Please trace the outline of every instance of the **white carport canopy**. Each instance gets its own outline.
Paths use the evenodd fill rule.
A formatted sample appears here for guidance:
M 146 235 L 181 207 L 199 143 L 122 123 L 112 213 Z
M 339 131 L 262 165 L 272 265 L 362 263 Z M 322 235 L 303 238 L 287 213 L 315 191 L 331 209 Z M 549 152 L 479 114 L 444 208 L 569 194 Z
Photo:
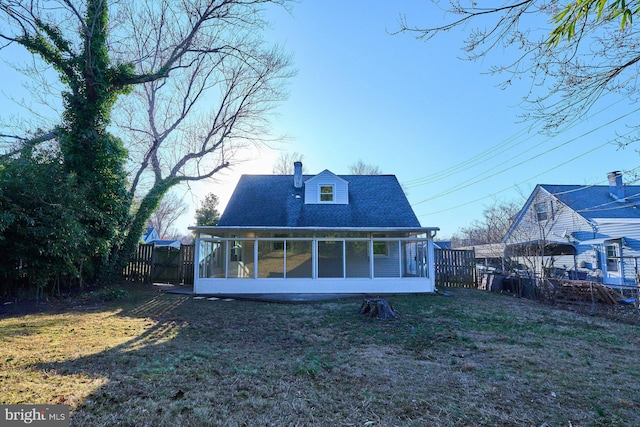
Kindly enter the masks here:
M 606 237 L 602 238 L 598 238 L 581 241 L 580 240 L 579 245 L 601 245 L 609 241 L 620 240 L 624 238 L 625 237 Z

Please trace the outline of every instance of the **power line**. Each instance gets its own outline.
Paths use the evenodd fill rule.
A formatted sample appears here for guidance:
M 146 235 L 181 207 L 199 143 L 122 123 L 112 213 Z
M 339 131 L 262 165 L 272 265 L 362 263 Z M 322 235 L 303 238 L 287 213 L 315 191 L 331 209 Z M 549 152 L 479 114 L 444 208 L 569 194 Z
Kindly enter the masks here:
M 564 166 L 568 163 L 572 162 L 593 152 L 609 144 L 607 143 L 601 145 L 559 164 L 547 170 L 513 185 L 496 192 L 484 196 L 449 208 L 434 212 L 431 212 L 419 215 L 419 217 L 438 214 L 451 211 L 480 201 L 497 195 L 517 187 L 531 180 L 539 177 L 549 172 L 560 168 Z M 632 171 L 640 168 L 640 166 L 631 170 Z
M 522 144 L 535 136 L 536 132 L 529 132 L 529 136 L 521 141 L 509 146 L 509 143 L 528 131 L 527 129 L 523 129 L 505 140 L 481 152 L 477 155 L 462 162 L 437 172 L 418 178 L 404 182 L 403 186 L 408 189 L 436 182 L 457 174 L 468 171 L 468 169 L 483 164 L 483 160 L 490 155 L 504 147 L 505 150 L 514 148 Z M 621 98 L 620 99 L 594 113 L 592 118 L 608 110 L 623 101 L 625 99 Z M 554 139 L 549 137 L 543 143 L 527 149 L 509 159 L 510 160 L 514 159 Z M 580 123 L 576 122 L 565 128 L 565 131 L 577 126 Z
M 533 131 L 529 133 L 527 129 L 523 129 L 500 143 L 463 162 L 436 173 L 428 175 L 424 177 L 404 182 L 403 185 L 407 188 L 413 188 L 433 183 L 457 174 L 479 165 L 482 164 L 485 158 L 506 146 L 505 150 L 509 148 L 514 148 L 524 143 L 536 135 Z M 524 133 L 528 133 L 528 137 L 510 147 L 507 145 L 510 141 L 520 137 Z
M 528 162 L 529 161 L 540 157 L 578 140 L 583 137 L 599 130 L 613 123 L 639 111 L 639 108 L 624 115 L 611 120 L 608 122 L 586 132 L 567 141 L 528 159 L 503 169 L 497 172 L 492 172 L 491 176 L 487 176 L 480 178 L 483 174 L 479 175 L 475 181 L 471 182 L 465 182 L 441 192 L 435 195 L 414 204 L 412 205 L 414 206 L 443 197 L 469 187 L 470 186 L 494 177 L 509 171 Z M 582 157 L 582 156 L 610 144 L 606 141 L 605 143 L 579 156 L 572 159 L 573 160 Z M 545 172 L 547 172 L 556 168 L 554 168 Z

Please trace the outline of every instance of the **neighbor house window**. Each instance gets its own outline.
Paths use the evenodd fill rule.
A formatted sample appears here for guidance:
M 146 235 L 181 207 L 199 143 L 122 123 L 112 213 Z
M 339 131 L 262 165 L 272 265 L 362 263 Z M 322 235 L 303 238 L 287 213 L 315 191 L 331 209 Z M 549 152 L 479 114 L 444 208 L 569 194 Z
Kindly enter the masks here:
M 607 271 L 614 272 L 618 271 L 619 260 L 618 256 L 617 245 L 606 245 L 606 255 L 607 259 L 606 261 L 607 267 Z
M 334 186 L 332 185 L 321 185 L 320 188 L 320 201 L 323 202 L 333 202 L 334 200 Z
M 548 215 L 548 210 L 546 201 L 541 203 L 537 203 L 534 207 L 535 207 L 536 219 L 538 222 L 547 220 L 549 216 Z

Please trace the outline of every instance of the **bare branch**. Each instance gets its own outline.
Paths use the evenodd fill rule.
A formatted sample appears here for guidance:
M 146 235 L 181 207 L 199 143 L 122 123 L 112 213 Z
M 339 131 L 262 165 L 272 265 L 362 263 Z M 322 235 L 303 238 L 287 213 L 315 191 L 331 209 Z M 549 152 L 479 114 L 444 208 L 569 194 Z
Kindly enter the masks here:
M 447 23 L 430 26 L 409 25 L 405 16 L 400 20 L 400 28 L 396 33 L 407 32 L 419 39 L 429 39 L 442 32 L 474 23 L 477 27 L 471 30 L 463 47 L 467 54 L 467 59 L 474 60 L 487 56 L 497 49 L 513 48 L 516 58 L 507 64 L 501 64 L 490 68 L 490 73 L 507 75 L 501 87 L 508 87 L 513 79 L 522 77 L 531 80 L 531 90 L 524 95 L 525 119 L 544 122 L 544 131 L 555 133 L 563 130 L 565 125 L 583 117 L 604 94 L 615 93 L 634 99 L 637 95 L 637 81 L 640 70 L 640 58 L 637 47 L 640 43 L 640 34 L 629 25 L 624 26 L 624 20 L 630 9 L 618 2 L 612 5 L 614 11 L 601 14 L 601 9 L 606 2 L 587 0 L 573 4 L 558 14 L 558 3 L 530 0 L 484 8 L 463 5 L 459 0 L 454 0 L 446 13 L 450 19 Z M 622 30 L 617 20 L 620 16 L 623 21 Z M 439 7 L 437 1 L 433 0 L 434 6 Z
M 56 130 L 51 131 L 35 137 L 29 138 L 16 135 L 0 134 L 0 138 L 5 138 L 12 139 L 19 143 L 19 146 L 16 148 L 0 155 L 1 158 L 11 157 L 17 154 L 26 148 L 32 148 L 42 143 L 53 140 L 58 136 L 58 131 Z

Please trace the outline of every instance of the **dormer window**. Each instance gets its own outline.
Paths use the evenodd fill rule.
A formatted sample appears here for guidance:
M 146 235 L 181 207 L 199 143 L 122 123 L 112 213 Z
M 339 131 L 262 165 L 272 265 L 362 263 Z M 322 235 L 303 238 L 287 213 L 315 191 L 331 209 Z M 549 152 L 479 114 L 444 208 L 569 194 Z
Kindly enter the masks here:
M 320 185 L 320 202 L 325 202 L 330 203 L 334 202 L 334 185 Z
M 347 181 L 327 170 L 311 178 L 307 179 L 304 183 L 304 204 L 322 204 L 341 205 L 349 203 L 349 189 Z

